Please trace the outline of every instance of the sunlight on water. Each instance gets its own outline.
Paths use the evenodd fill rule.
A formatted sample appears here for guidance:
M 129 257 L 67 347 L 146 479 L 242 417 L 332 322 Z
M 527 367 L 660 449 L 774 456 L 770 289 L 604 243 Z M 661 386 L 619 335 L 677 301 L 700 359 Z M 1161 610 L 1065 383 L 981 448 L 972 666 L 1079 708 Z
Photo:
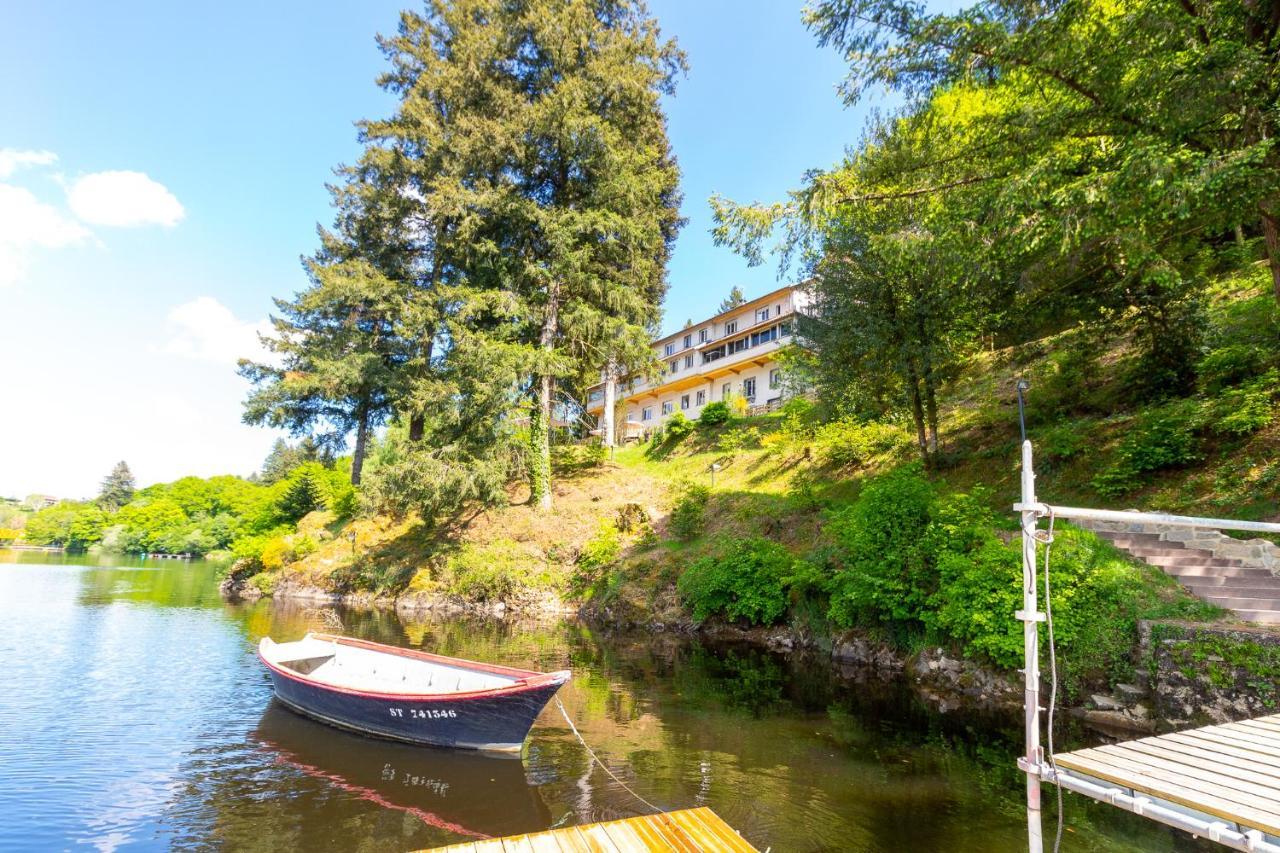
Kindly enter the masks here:
M 1 551 L 0 587 L 0 669 L 7 683 L 0 700 L 0 850 L 96 849 L 404 850 L 644 813 L 644 807 L 591 765 L 553 705 L 544 712 L 519 760 L 361 739 L 300 717 L 271 701 L 269 682 L 253 651 L 261 635 L 286 640 L 338 625 L 351 635 L 458 656 L 545 670 L 572 668 L 575 677 L 560 695 L 587 740 L 627 783 L 665 809 L 709 805 L 759 847 L 777 851 L 1016 850 L 1023 848 L 1021 781 L 1011 762 L 1019 747 L 1017 720 L 941 715 L 924 708 L 902 684 L 843 681 L 821 662 L 791 662 L 747 647 L 710 647 L 672 636 L 607 636 L 570 622 L 529 625 L 471 621 L 403 621 L 393 613 L 349 612 L 269 601 L 234 607 L 217 598 L 215 568 L 202 563 L 143 563 Z M 1069 850 L 1197 850 L 1194 843 L 1133 817 L 1071 799 Z

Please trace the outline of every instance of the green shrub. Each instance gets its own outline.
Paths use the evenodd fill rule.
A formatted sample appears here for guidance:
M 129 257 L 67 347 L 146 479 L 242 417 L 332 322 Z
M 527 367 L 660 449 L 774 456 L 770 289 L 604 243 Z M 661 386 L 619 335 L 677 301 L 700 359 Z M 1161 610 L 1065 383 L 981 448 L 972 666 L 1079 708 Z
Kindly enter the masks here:
M 731 455 L 742 449 L 746 444 L 749 437 L 745 430 L 737 429 L 729 429 L 720 435 L 717 441 L 717 450 L 722 453 L 727 455 Z
M 1200 459 L 1199 443 L 1196 433 L 1202 422 L 1198 405 L 1193 401 L 1185 401 L 1157 408 L 1139 417 L 1129 426 L 1117 449 L 1114 463 L 1095 477 L 1092 485 L 1102 496 L 1114 498 L 1122 496 L 1147 483 L 1153 473 L 1160 470 L 1189 464 Z
M 1213 405 L 1215 416 L 1212 429 L 1217 433 L 1233 436 L 1248 435 L 1270 424 L 1274 416 L 1274 399 L 1280 386 L 1280 372 L 1273 368 L 1261 376 L 1236 388 L 1232 388 L 1222 391 Z
M 728 405 L 722 401 L 707 403 L 702 410 L 697 421 L 698 427 L 706 428 L 726 423 L 730 419 L 731 415 Z
M 709 487 L 698 484 L 685 484 L 673 505 L 669 521 L 669 528 L 675 537 L 686 540 L 694 538 L 702 533 L 705 525 L 705 511 L 710 495 Z
M 578 555 L 571 583 L 571 592 L 580 596 L 588 592 L 603 580 L 609 569 L 617 563 L 622 553 L 622 537 L 618 527 L 612 520 L 605 519 L 601 522 L 596 535 L 585 543 Z
M 1239 384 L 1261 372 L 1262 366 L 1262 357 L 1259 347 L 1249 344 L 1235 343 L 1213 349 L 1200 360 L 1197 370 L 1201 387 L 1208 392 L 1217 393 L 1226 388 Z
M 837 467 L 845 467 L 864 464 L 874 457 L 912 445 L 910 436 L 901 426 L 877 421 L 836 420 L 823 425 L 817 429 L 814 437 L 819 457 L 823 463 Z
M 926 560 L 922 540 L 928 528 L 935 495 L 932 485 L 924 478 L 918 466 L 912 465 L 871 480 L 854 503 L 830 516 L 828 529 L 843 552 L 843 567 L 836 577 L 831 604 L 831 620 L 840 627 L 871 623 L 908 625 L 919 622 L 921 610 L 936 589 L 936 574 Z
M 759 538 L 736 541 L 718 553 L 697 559 L 679 578 L 677 587 L 682 599 L 691 609 L 695 619 L 701 621 L 713 616 L 760 625 L 775 625 L 787 611 L 787 580 L 792 576 L 795 559 L 786 548 L 775 542 Z
M 552 585 L 544 565 L 524 548 L 512 540 L 499 539 L 487 544 L 465 544 L 447 559 L 445 570 L 447 587 L 450 592 L 470 601 L 497 602 L 522 597 L 532 591 L 548 588 Z
M 608 450 L 601 439 L 597 438 L 593 438 L 584 445 L 584 464 L 594 467 L 598 467 L 604 464 L 608 458 Z
M 667 441 L 674 443 L 682 440 L 694 430 L 695 424 L 691 421 L 681 412 L 676 412 L 669 417 L 664 426 Z

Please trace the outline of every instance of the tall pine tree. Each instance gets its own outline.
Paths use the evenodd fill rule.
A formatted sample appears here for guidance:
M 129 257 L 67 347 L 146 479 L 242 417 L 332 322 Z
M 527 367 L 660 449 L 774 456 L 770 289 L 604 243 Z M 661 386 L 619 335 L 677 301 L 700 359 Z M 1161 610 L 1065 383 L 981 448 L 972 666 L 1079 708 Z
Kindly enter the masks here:
M 132 499 L 136 486 L 134 476 L 125 461 L 119 461 L 102 481 L 97 503 L 104 508 L 113 511 L 129 503 Z

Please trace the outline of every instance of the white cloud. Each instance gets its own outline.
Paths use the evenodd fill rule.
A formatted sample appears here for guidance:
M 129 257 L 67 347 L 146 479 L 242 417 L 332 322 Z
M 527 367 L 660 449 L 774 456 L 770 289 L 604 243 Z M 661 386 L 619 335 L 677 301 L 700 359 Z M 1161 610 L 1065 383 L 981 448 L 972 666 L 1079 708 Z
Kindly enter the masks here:
M 85 222 L 104 226 L 127 227 L 156 224 L 168 227 L 176 225 L 185 215 L 184 208 L 169 190 L 143 173 L 131 171 L 106 171 L 86 175 L 76 180 L 68 190 L 68 201 L 74 214 Z
M 26 166 L 39 166 L 50 165 L 57 160 L 57 154 L 44 150 L 23 150 L 7 148 L 1 148 L 0 153 L 0 178 L 7 178 L 20 168 Z
M 274 356 L 261 345 L 258 335 L 271 333 L 271 324 L 266 320 L 251 322 L 241 321 L 225 306 L 212 297 L 202 296 L 171 309 L 167 318 L 171 333 L 163 347 L 165 352 L 196 360 L 233 365 L 241 358 L 270 362 Z
M 40 201 L 27 189 L 0 183 L 0 285 L 14 283 L 23 275 L 31 248 L 59 248 L 77 244 L 88 240 L 93 236 L 84 226 L 64 215 L 56 208 Z

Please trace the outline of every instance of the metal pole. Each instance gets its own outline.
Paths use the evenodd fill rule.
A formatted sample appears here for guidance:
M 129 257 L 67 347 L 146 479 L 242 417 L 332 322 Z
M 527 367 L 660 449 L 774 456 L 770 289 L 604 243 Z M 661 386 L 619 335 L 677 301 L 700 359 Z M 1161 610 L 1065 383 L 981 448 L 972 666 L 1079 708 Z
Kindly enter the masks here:
M 1028 849 L 1031 853 L 1042 853 L 1040 766 L 1042 761 L 1039 716 L 1038 622 L 1045 620 L 1044 614 L 1038 611 L 1036 577 L 1037 544 L 1034 534 L 1038 521 L 1036 508 L 1032 446 L 1030 441 L 1023 439 L 1021 465 L 1023 584 L 1024 589 L 1023 608 L 1014 615 L 1024 623 L 1025 729 L 1025 756 L 1019 764 L 1026 773 Z

